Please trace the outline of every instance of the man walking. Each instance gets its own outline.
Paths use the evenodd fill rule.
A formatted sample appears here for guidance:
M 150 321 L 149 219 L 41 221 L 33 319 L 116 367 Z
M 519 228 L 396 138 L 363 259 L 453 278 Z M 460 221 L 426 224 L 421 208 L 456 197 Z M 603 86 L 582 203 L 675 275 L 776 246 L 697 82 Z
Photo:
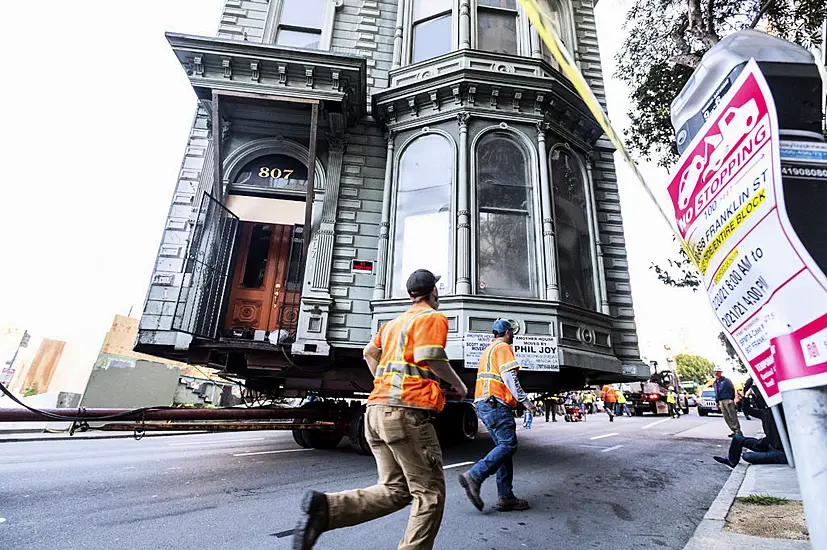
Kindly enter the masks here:
M 617 399 L 615 388 L 609 384 L 603 386 L 601 393 L 601 398 L 604 402 L 604 407 L 605 411 L 609 416 L 610 422 L 613 422 L 615 414 L 615 408 Z
M 735 398 L 735 389 L 731 380 L 723 376 L 723 368 L 717 365 L 714 370 L 715 380 L 713 385 L 715 393 L 715 398 L 721 410 L 725 420 L 732 433 L 728 437 L 732 437 L 737 434 L 742 435 L 741 429 L 734 400 Z
M 632 415 L 628 407 L 626 398 L 624 393 L 622 389 L 618 389 L 616 392 L 616 414 L 621 416 L 625 415 L 631 417 Z
M 556 417 L 556 411 L 558 399 L 555 395 L 546 395 L 543 400 L 543 404 L 545 411 L 545 419 L 548 423 L 551 416 L 552 422 L 557 422 Z
M 448 362 L 444 347 L 447 341 L 448 321 L 444 315 L 435 311 L 439 303 L 436 282 L 440 279 L 427 270 L 417 270 L 407 280 L 407 290 L 414 306 L 394 320 L 382 326 L 364 351 L 364 357 L 374 377 L 374 388 L 367 401 L 365 435 L 377 463 L 378 483 L 365 489 L 328 494 L 309 490 L 301 504 L 303 515 L 294 531 L 293 550 L 310 550 L 322 532 L 363 523 L 402 509 L 413 501 L 406 532 L 398 546 L 399 550 L 426 550 L 432 548 L 444 513 L 445 485 L 441 449 L 429 417 L 444 408 L 445 398 L 437 378 L 445 380 L 462 399 L 468 390 Z
M 677 398 L 674 387 L 670 386 L 668 390 L 667 399 L 668 411 L 671 418 L 675 419 L 679 418 L 680 414 L 677 405 Z
M 501 511 L 525 510 L 530 507 L 527 501 L 516 497 L 512 491 L 513 471 L 513 456 L 517 449 L 517 437 L 513 411 L 520 402 L 532 415 L 537 410 L 522 388 L 517 377 L 519 367 L 511 346 L 514 334 L 512 326 L 508 321 L 500 319 L 494 322 L 492 329 L 495 339 L 483 352 L 479 364 L 475 388 L 475 405 L 477 413 L 491 436 L 495 446 L 487 455 L 469 470 L 459 475 L 459 483 L 465 490 L 468 497 L 477 509 L 482 511 L 484 504 L 480 494 L 481 484 L 496 471 L 498 499 L 496 508 Z

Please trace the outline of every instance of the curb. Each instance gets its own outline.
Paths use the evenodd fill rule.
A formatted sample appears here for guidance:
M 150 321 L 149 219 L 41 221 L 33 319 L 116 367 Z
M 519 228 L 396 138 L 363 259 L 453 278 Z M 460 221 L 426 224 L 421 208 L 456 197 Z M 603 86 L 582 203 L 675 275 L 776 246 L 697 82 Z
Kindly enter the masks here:
M 35 442 L 72 440 L 76 441 L 81 440 L 122 439 L 132 439 L 136 437 L 132 431 L 126 433 L 88 436 L 80 434 L 71 436 L 67 434 L 57 434 L 53 435 L 43 434 L 38 437 L 20 437 L 21 434 L 14 434 L 9 437 L 0 434 L 0 445 L 4 443 L 23 442 Z M 179 436 L 210 433 L 206 431 L 189 431 L 185 432 L 157 433 L 147 432 L 140 438 L 156 437 Z

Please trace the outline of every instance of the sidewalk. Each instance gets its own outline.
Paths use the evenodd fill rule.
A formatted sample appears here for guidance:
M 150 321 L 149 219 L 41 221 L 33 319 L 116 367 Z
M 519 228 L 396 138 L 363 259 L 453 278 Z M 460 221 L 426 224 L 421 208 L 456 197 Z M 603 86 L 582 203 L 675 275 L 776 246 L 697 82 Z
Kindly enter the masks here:
M 731 532 L 725 529 L 727 517 L 736 498 L 752 495 L 766 495 L 785 498 L 791 501 L 802 501 L 795 471 L 785 465 L 749 465 L 742 461 L 734 470 L 686 546 L 683 550 L 731 550 L 735 548 L 748 548 L 752 550 L 801 550 L 810 549 L 810 542 L 786 539 L 758 537 Z

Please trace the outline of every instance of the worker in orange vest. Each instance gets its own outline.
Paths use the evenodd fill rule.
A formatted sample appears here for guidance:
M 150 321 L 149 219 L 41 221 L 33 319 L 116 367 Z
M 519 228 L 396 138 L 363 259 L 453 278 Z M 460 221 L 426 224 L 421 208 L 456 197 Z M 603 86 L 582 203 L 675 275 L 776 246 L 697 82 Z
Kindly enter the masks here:
M 413 501 L 406 532 L 398 546 L 400 550 L 426 550 L 432 548 L 441 523 L 445 500 L 445 484 L 441 449 L 430 417 L 444 408 L 445 396 L 437 379 L 445 379 L 460 398 L 465 398 L 469 391 L 450 365 L 445 350 L 449 322 L 445 315 L 437 312 L 439 301 L 436 283 L 440 278 L 421 268 L 410 276 L 405 286 L 414 305 L 403 314 L 382 326 L 364 350 L 364 357 L 374 377 L 374 388 L 367 401 L 365 435 L 376 461 L 379 477 L 377 484 L 369 488 L 329 494 L 309 490 L 301 504 L 303 514 L 294 532 L 293 550 L 310 550 L 322 532 L 363 523 L 402 509 Z
M 500 319 L 493 324 L 492 330 L 495 339 L 485 350 L 480 358 L 475 389 L 475 405 L 477 413 L 491 436 L 495 446 L 487 455 L 470 469 L 459 476 L 459 483 L 465 490 L 468 497 L 477 509 L 482 511 L 484 504 L 480 494 L 481 484 L 496 471 L 498 497 L 497 509 L 501 511 L 525 510 L 530 507 L 527 501 L 516 497 L 512 491 L 513 469 L 512 458 L 517 449 L 517 441 L 514 411 L 518 403 L 522 403 L 531 415 L 535 414 L 536 408 L 521 387 L 517 375 L 519 366 L 511 346 L 514 335 L 513 327 L 508 321 Z
M 615 410 L 617 399 L 616 389 L 611 384 L 607 384 L 603 386 L 601 393 L 601 399 L 603 399 L 605 412 L 609 415 L 610 422 L 613 422 L 615 414 Z

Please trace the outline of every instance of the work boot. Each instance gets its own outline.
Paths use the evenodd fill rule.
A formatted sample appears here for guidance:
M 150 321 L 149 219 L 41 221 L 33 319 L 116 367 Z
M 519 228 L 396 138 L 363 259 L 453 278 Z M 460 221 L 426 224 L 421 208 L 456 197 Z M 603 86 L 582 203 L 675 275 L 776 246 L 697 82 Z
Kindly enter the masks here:
M 311 550 L 321 533 L 328 529 L 329 521 L 329 517 L 327 496 L 323 493 L 315 491 L 308 491 L 303 498 L 301 505 L 301 509 L 304 514 L 294 530 L 293 537 L 293 550 Z
M 480 494 L 480 483 L 475 480 L 468 471 L 459 475 L 459 483 L 464 488 L 468 498 L 479 511 L 483 511 L 484 504 Z
M 731 468 L 734 468 L 735 466 L 728 458 L 717 456 L 713 456 L 713 459 L 717 462 L 725 465 Z
M 526 510 L 530 508 L 529 504 L 526 500 L 518 498 L 512 494 L 507 497 L 502 497 L 498 498 L 496 507 L 498 511 L 517 511 Z
M 610 415 L 609 418 L 610 418 L 610 422 L 613 422 L 614 420 L 614 415 Z

